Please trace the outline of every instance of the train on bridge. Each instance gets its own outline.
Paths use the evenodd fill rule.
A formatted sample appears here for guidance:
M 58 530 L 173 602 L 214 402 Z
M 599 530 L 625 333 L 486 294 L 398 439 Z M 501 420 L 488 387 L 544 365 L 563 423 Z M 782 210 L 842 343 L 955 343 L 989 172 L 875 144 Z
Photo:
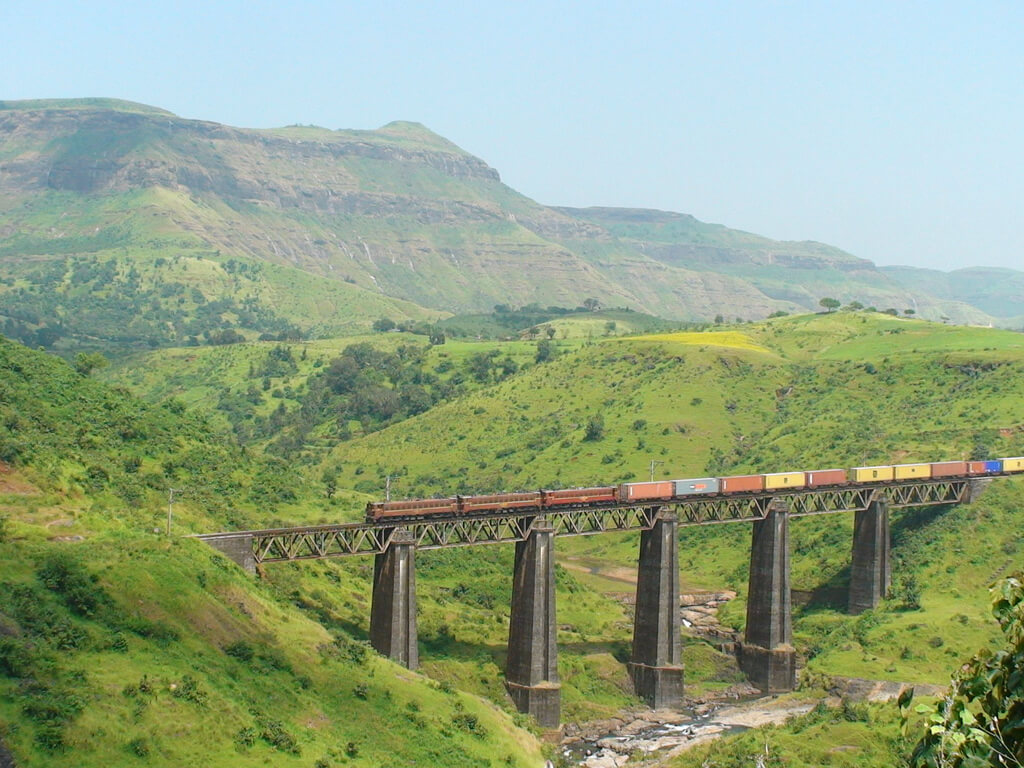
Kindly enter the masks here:
M 721 496 L 849 486 L 980 477 L 1024 473 L 1024 456 L 980 461 L 951 461 L 820 470 L 628 483 L 610 486 L 390 501 L 368 503 L 366 510 L 366 522 L 414 520 L 427 518 L 490 514 L 518 510 L 553 510 L 584 507 L 642 504 L 648 502 L 673 502 L 701 496 Z

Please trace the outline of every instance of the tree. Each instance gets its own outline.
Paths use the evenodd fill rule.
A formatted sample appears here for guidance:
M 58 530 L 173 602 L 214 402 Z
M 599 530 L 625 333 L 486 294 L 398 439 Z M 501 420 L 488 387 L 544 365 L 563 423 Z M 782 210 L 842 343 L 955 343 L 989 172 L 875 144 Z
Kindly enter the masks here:
M 908 308 L 903 311 L 903 312 L 905 316 L 911 316 L 916 314 L 916 310 L 912 308 Z
M 386 332 L 394 329 L 396 326 L 395 322 L 389 318 L 385 317 L 381 317 L 373 322 L 372 327 L 374 331 Z
M 74 362 L 74 368 L 81 376 L 89 376 L 93 371 L 105 368 L 109 365 L 109 361 L 100 353 L 96 352 L 86 353 L 82 352 L 77 355 Z
M 613 320 L 608 320 L 604 326 L 606 335 L 610 335 L 614 333 L 617 328 L 617 323 Z
M 582 305 L 586 310 L 592 312 L 597 310 L 600 306 L 600 301 L 596 298 L 588 298 L 584 300 Z
M 917 711 L 928 715 L 925 733 L 915 745 L 910 761 L 912 768 L 981 768 L 985 766 L 1021 766 L 1024 761 L 1024 660 L 1024 575 L 1019 573 L 993 587 L 993 613 L 1004 635 L 1006 645 L 993 653 L 984 649 L 955 673 L 948 694 L 933 707 L 919 704 Z M 899 704 L 905 719 L 912 697 L 912 690 L 900 697 Z
M 556 347 L 550 339 L 543 339 L 537 342 L 537 348 L 535 358 L 535 362 L 540 363 L 546 362 L 552 360 L 556 354 Z
M 833 312 L 841 306 L 841 302 L 836 299 L 828 297 L 824 297 L 819 301 L 819 305 L 826 309 L 829 313 Z
M 584 438 L 585 441 L 597 441 L 602 439 L 604 435 L 604 425 L 603 418 L 599 413 L 589 419 L 586 426 Z

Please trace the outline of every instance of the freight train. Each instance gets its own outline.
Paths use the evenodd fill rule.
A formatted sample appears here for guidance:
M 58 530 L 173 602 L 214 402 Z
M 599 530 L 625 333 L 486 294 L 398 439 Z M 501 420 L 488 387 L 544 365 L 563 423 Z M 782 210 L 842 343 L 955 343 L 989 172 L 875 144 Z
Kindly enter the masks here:
M 483 515 L 513 510 L 543 510 L 573 507 L 608 506 L 677 501 L 696 496 L 723 496 L 795 489 L 810 489 L 919 480 L 969 478 L 1024 473 L 1024 456 L 981 461 L 952 461 L 821 470 L 629 483 L 611 486 L 406 500 L 368 503 L 366 510 L 366 522 L 414 520 L 440 516 Z

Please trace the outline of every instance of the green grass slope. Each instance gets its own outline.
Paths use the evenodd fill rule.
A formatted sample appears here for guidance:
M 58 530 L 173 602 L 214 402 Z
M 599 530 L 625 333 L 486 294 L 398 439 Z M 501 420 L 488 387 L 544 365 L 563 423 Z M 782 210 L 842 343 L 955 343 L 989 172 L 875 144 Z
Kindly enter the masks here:
M 182 489 L 174 508 L 175 532 L 245 527 L 301 517 L 317 504 L 287 465 L 253 457 L 175 400 L 155 407 L 79 374 L 57 359 L 0 339 L 0 679 L 0 740 L 21 766 L 201 765 L 380 765 L 385 763 L 474 766 L 535 765 L 541 760 L 538 740 L 516 726 L 523 721 L 479 698 L 399 668 L 370 652 L 364 642 L 369 586 L 366 563 L 320 563 L 309 569 L 282 569 L 282 581 L 256 581 L 198 540 L 162 535 L 168 486 Z M 361 618 L 358 625 L 338 621 L 301 597 L 308 585 L 330 585 L 331 598 Z

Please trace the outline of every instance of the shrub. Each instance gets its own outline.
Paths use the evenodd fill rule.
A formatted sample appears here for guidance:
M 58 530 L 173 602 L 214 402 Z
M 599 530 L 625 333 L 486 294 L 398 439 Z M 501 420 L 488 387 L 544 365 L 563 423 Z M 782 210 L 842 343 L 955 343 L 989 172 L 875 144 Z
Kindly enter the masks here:
M 224 653 L 238 660 L 246 663 L 252 660 L 255 654 L 254 650 L 251 644 L 244 640 L 240 640 L 223 647 Z

